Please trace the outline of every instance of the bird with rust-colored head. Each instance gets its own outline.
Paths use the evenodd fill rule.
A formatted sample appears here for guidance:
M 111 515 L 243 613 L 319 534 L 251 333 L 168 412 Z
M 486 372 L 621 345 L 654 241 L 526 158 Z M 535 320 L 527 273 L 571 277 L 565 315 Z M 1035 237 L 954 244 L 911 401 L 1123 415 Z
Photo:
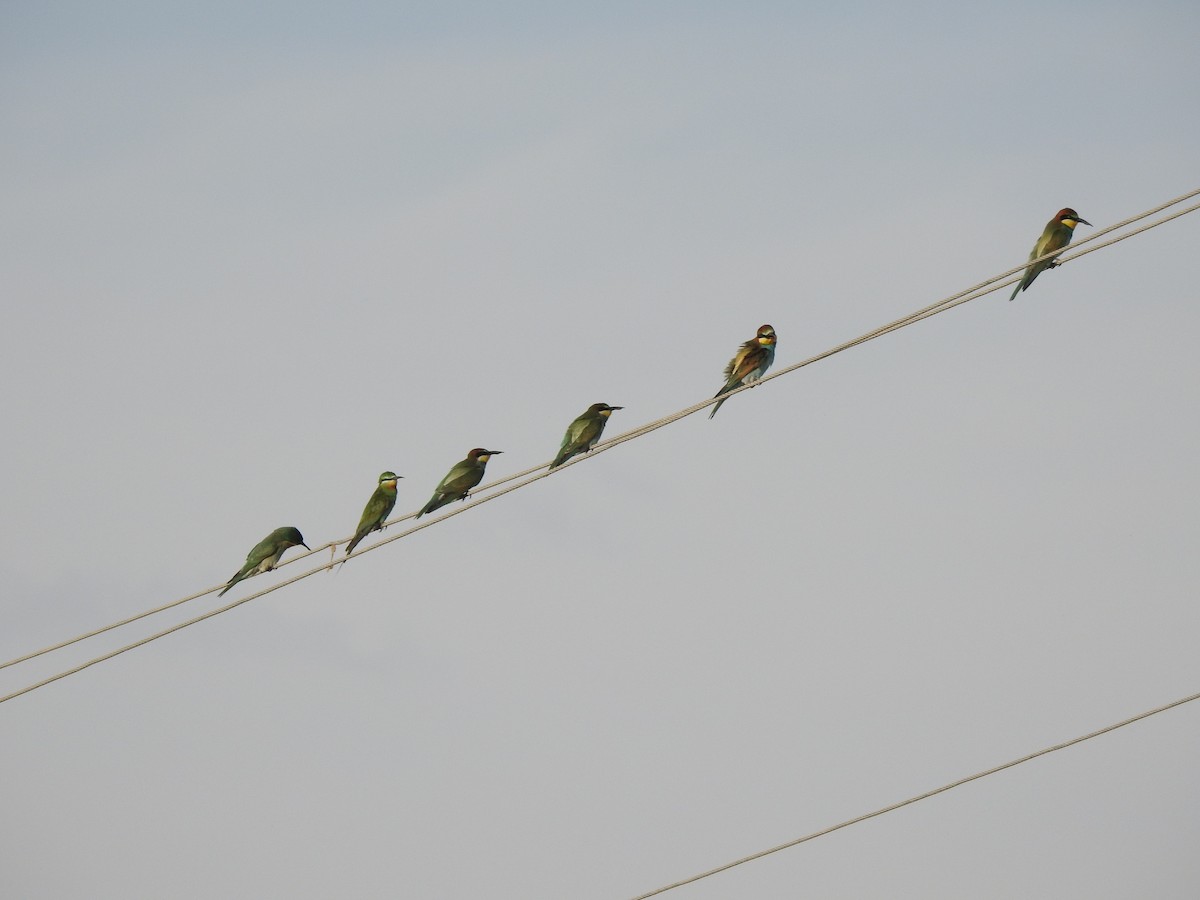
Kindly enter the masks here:
M 548 468 L 554 469 L 573 457 L 590 451 L 599 440 L 612 412 L 624 408 L 619 406 L 612 406 L 603 402 L 593 404 L 568 426 L 557 456 Z
M 760 326 L 754 338 L 742 344 L 725 369 L 724 374 L 726 381 L 722 389 L 713 397 L 720 397 L 740 386 L 750 384 L 760 379 L 773 363 L 777 339 L 775 330 L 770 324 Z M 721 400 L 712 409 L 710 420 L 725 401 Z
M 424 514 L 432 512 L 456 500 L 465 500 L 466 496 L 483 479 L 487 463 L 491 456 L 498 455 L 503 452 L 479 448 L 475 448 L 470 451 L 465 459 L 453 466 L 437 487 L 431 499 L 417 515 L 417 519 Z
M 1033 260 L 1055 251 L 1062 251 L 1071 241 L 1075 227 L 1079 224 L 1092 225 L 1071 208 L 1063 208 L 1048 222 L 1030 254 L 1029 259 Z M 1023 277 L 1017 285 L 1009 299 L 1013 301 L 1019 292 L 1027 289 L 1043 270 L 1057 266 L 1057 255 L 1028 266 Z

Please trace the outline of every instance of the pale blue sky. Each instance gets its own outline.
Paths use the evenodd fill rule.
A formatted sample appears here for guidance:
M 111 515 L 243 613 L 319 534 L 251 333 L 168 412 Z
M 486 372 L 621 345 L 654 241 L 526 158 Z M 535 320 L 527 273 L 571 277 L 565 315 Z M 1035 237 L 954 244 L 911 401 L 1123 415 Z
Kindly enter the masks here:
M 567 422 L 596 400 L 624 406 L 610 425 L 616 434 L 713 394 L 728 356 L 765 321 L 779 331 L 778 366 L 792 363 L 1019 263 L 1054 211 L 1070 204 L 1098 228 L 1197 187 L 1200 10 L 1189 4 L 844 5 L 750 4 L 6 4 L 0 12 L 0 263 L 4 542 L 2 660 L 225 580 L 268 530 L 294 523 L 314 546 L 351 532 L 381 470 L 401 473 L 399 511 L 419 508 L 443 473 L 474 445 L 504 450 L 488 471 L 496 478 L 552 457 Z M 4 894 L 24 898 L 625 898 L 1197 691 L 1197 405 L 1197 216 L 1193 215 L 1043 276 L 1013 304 L 998 294 L 733 398 L 712 422 L 697 416 L 365 557 L 2 706 Z M 1192 898 L 1200 888 L 1195 807 L 1200 712 L 1187 708 L 667 895 L 673 898 Z M 154 621 L 0 673 L 3 693 L 159 627 Z M 165 625 L 216 606 L 209 597 L 163 617 Z

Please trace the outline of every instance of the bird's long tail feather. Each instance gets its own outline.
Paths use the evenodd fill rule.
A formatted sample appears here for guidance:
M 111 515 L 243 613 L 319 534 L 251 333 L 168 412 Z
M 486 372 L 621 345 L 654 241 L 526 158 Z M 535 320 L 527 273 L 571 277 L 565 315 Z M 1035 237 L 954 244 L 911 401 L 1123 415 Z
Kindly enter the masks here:
M 719 391 L 714 395 L 714 399 L 721 397 L 734 388 L 740 385 L 740 381 L 736 383 L 728 383 Z M 711 420 L 726 400 L 722 400 L 715 405 L 710 413 L 709 419 Z

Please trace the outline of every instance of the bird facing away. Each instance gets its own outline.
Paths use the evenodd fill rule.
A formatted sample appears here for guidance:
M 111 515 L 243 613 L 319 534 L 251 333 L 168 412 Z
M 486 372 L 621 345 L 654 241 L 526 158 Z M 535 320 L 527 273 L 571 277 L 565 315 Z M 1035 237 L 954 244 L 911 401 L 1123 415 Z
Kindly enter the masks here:
M 724 370 L 726 384 L 713 397 L 719 397 L 740 386 L 757 381 L 765 374 L 773 362 L 777 338 L 774 328 L 768 324 L 764 324 L 758 330 L 756 337 L 743 343 Z M 711 420 L 725 401 L 721 400 L 714 406 L 710 415 Z
M 222 596 L 237 583 L 247 577 L 273 570 L 286 550 L 294 546 L 301 546 L 311 550 L 305 543 L 300 531 L 296 528 L 288 526 L 275 529 L 254 547 L 247 556 L 245 564 L 233 576 L 217 596 Z
M 397 497 L 397 482 L 401 477 L 390 471 L 385 471 L 379 476 L 378 485 L 365 507 L 353 538 L 346 547 L 345 553 L 347 557 L 354 549 L 371 531 L 382 530 L 384 523 L 394 508 Z
M 431 499 L 417 515 L 417 519 L 424 514 L 432 512 L 452 502 L 465 499 L 467 494 L 483 479 L 487 462 L 491 456 L 500 454 L 503 452 L 479 448 L 475 448 L 470 451 L 465 459 L 453 466 L 437 487 Z
M 1072 238 L 1074 229 L 1077 224 L 1092 225 L 1081 217 L 1072 208 L 1063 208 L 1048 222 L 1028 258 L 1032 260 L 1054 251 L 1060 251 L 1068 245 Z M 1022 291 L 1027 289 L 1043 270 L 1059 266 L 1056 255 L 1026 268 L 1023 278 L 1017 285 L 1009 299 L 1011 301 Z
M 619 406 L 612 406 L 605 403 L 595 403 L 573 421 L 567 428 L 558 455 L 548 468 L 552 470 L 575 456 L 590 451 L 599 440 L 607 423 L 612 411 L 623 409 Z

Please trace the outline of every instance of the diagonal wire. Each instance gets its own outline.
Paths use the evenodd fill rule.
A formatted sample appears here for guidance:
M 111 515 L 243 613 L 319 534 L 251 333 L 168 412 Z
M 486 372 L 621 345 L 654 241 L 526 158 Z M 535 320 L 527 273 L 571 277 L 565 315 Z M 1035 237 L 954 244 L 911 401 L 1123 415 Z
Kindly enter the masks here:
M 726 398 L 757 387 L 765 383 L 907 326 L 1004 288 L 1018 282 L 1025 269 L 1035 262 L 1053 257 L 1056 252 L 1051 252 L 953 295 L 836 346 L 767 375 L 753 383 L 741 386 L 724 394 Z M 1069 256 L 1060 250 L 1059 265 L 1063 264 L 1200 209 L 1200 204 L 1196 204 L 1109 240 L 1084 248 L 1080 246 L 1146 216 L 1140 215 L 1104 229 L 1073 247 Z M 684 418 L 711 406 L 718 398 L 713 397 L 649 423 L 598 445 L 589 455 L 594 455 Z M 1200 194 L 1198 189 L 1153 210 L 1150 214 Z
M 1070 740 L 1039 750 L 1024 756 L 957 780 L 926 792 L 839 823 L 765 850 L 757 852 L 698 874 L 639 895 L 631 900 L 644 900 L 703 879 L 856 824 L 885 814 L 1046 755 L 1081 743 L 1103 735 L 1139 721 L 1199 699 L 1200 693 L 1195 693 Z
M 726 398 L 770 381 L 869 341 L 1013 284 L 1031 264 L 1056 256 L 1056 250 L 1002 273 L 834 347 L 774 372 L 751 384 L 741 386 L 724 394 Z M 1199 188 L 1106 227 L 1071 245 L 1068 251 L 1057 251 L 1059 266 L 1200 209 L 1200 204 L 1188 207 L 1103 242 L 1095 243 L 1099 238 L 1146 218 L 1200 194 Z M 9 667 L 167 610 L 221 589 L 225 584 L 217 584 L 204 590 L 2 663 L 0 669 Z M 718 398 L 713 397 L 619 435 L 596 446 L 592 451 L 561 466 L 559 470 L 656 430 L 711 406 Z M 345 537 L 324 544 L 281 563 L 277 568 L 301 561 L 326 550 L 332 551 L 330 562 L 301 576 L 281 583 L 274 588 L 252 595 L 251 599 L 333 566 L 332 553 L 351 538 Z M 549 465 L 547 461 L 481 486 L 470 494 L 473 498 L 540 471 Z M 407 536 L 477 505 L 472 503 L 453 512 L 363 548 L 340 562 Z M 236 606 L 241 602 L 216 610 L 103 657 L 107 659 L 129 649 Z M 547 471 L 537 478 L 531 478 L 491 496 L 498 496 L 554 473 Z M 415 511 L 385 522 L 385 527 L 416 518 Z M 71 674 L 94 663 L 93 661 L 67 673 Z M 0 698 L 2 702 L 27 691 Z
M 0 697 L 1 704 L 117 656 L 158 639 L 233 609 L 243 604 L 288 586 L 318 573 L 328 570 L 329 564 L 325 563 L 272 586 L 187 620 L 104 654 L 64 671 Z M 354 558 L 388 543 L 403 538 L 546 477 L 554 472 L 546 471 L 539 474 L 469 502 L 447 514 L 424 522 L 353 553 L 348 558 Z

